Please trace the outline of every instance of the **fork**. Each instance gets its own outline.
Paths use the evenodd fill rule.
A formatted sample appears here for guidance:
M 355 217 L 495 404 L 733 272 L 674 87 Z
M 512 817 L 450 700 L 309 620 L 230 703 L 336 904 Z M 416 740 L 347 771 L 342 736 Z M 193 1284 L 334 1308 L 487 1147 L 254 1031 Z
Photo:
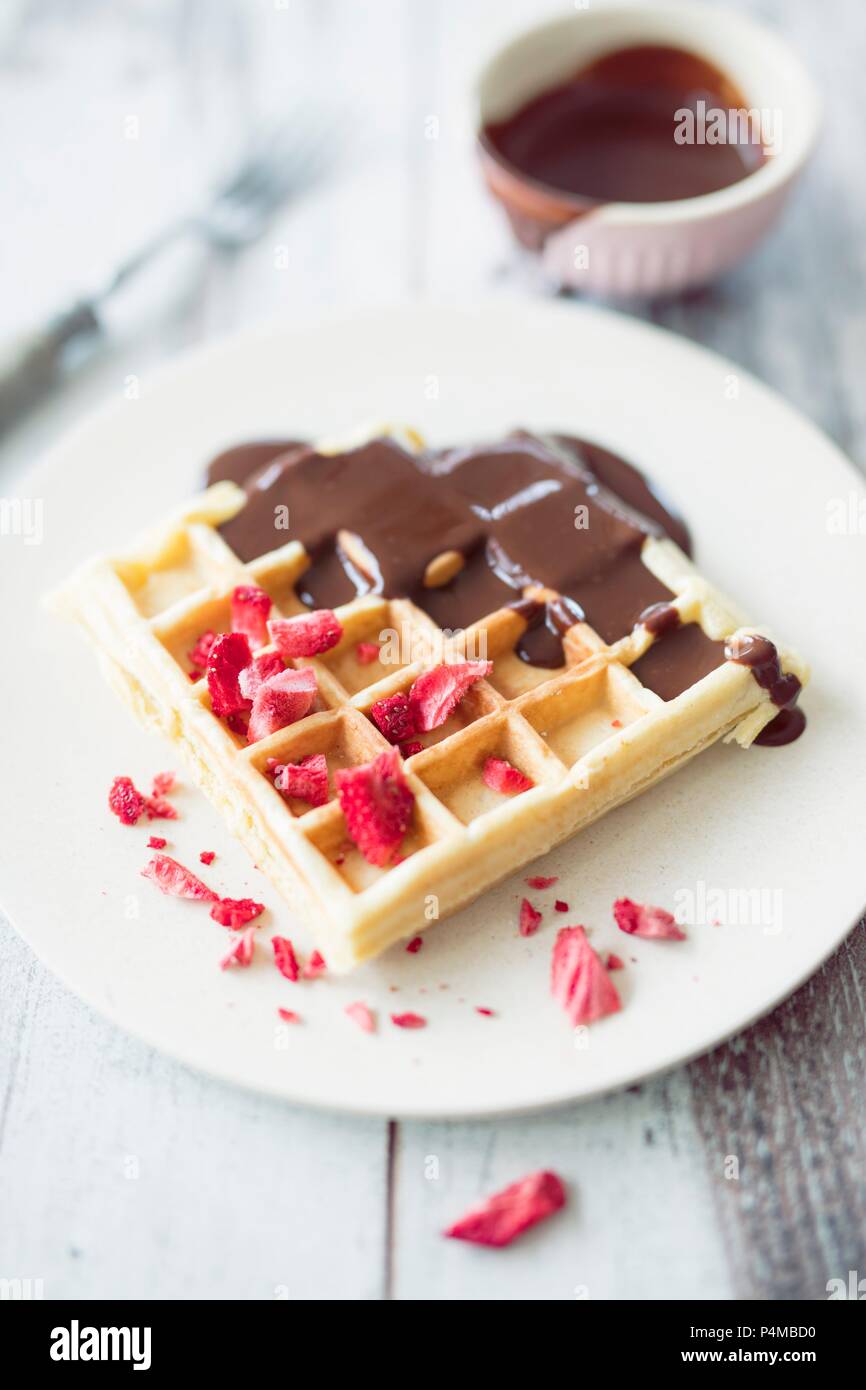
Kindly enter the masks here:
M 0 434 L 59 379 L 64 358 L 71 345 L 103 333 L 101 311 L 109 299 L 170 247 L 184 238 L 197 237 L 218 252 L 232 255 L 255 241 L 263 232 L 271 214 L 288 195 L 310 185 L 325 169 L 341 116 L 333 109 L 325 120 L 311 123 L 306 108 L 300 108 L 254 140 L 237 170 L 215 190 L 204 207 L 175 220 L 127 257 L 96 292 L 77 300 L 43 324 L 0 347 Z

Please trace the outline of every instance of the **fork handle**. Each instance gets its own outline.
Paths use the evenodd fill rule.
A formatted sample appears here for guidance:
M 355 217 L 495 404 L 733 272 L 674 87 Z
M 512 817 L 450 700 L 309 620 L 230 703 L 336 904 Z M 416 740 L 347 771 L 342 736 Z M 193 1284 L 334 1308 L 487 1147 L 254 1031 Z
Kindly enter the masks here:
M 65 348 L 74 341 L 100 331 L 101 326 L 93 306 L 87 301 L 79 301 L 45 323 L 0 344 L 0 434 L 9 429 L 18 415 L 55 384 L 58 378 L 61 360 Z

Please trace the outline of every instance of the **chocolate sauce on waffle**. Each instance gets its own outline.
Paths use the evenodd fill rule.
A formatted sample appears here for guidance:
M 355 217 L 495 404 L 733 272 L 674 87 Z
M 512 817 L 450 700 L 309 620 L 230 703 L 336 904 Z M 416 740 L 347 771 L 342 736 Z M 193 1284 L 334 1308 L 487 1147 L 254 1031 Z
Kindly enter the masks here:
M 711 63 L 685 50 L 658 45 L 626 47 L 598 58 L 567 81 L 538 94 L 503 121 L 487 124 L 481 134 L 482 144 L 501 161 L 537 182 L 592 203 L 612 201 L 651 202 L 692 198 L 730 186 L 746 177 L 764 162 L 766 154 L 758 132 L 724 129 L 721 139 L 675 138 L 679 128 L 687 138 L 686 112 L 695 124 L 704 112 L 745 112 L 750 105 L 733 83 Z
M 245 488 L 247 505 L 221 528 L 225 541 L 245 563 L 292 539 L 301 541 L 312 559 L 296 590 L 309 607 L 336 607 L 365 592 L 410 599 L 446 631 L 460 630 L 499 609 L 510 606 L 527 624 L 515 648 L 521 660 L 549 670 L 564 665 L 563 634 L 583 618 L 610 644 L 642 622 L 657 640 L 633 668 L 642 682 L 668 701 L 725 661 L 725 645 L 709 640 L 695 623 L 680 627 L 673 593 L 642 563 L 641 550 L 647 536 L 671 536 L 685 551 L 691 548 L 687 529 L 634 467 L 600 447 L 569 436 L 548 436 L 519 431 L 496 443 L 412 454 L 392 438 L 378 438 L 333 455 L 296 441 L 268 441 L 228 450 L 211 463 L 208 482 L 230 478 Z M 445 583 L 431 586 L 431 563 L 452 552 L 461 566 Z M 757 651 L 748 661 L 761 681 L 766 670 Z
M 759 686 L 767 692 L 772 702 L 779 707 L 780 713 L 761 732 L 754 741 L 765 746 L 781 746 L 797 739 L 805 728 L 805 715 L 796 706 L 801 689 L 801 683 L 795 674 L 782 672 L 777 649 L 769 639 L 757 634 L 732 639 L 726 646 L 725 653 L 727 659 L 748 667 Z

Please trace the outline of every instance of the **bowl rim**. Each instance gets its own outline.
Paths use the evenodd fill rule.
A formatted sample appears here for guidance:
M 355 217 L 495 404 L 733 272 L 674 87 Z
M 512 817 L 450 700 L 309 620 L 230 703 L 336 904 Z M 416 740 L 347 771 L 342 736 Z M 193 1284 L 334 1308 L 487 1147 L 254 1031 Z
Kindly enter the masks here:
M 662 4 L 618 3 L 564 14 L 560 12 L 518 30 L 491 53 L 477 72 L 473 85 L 475 141 L 483 159 L 494 163 L 514 180 L 583 218 L 615 224 L 646 223 L 657 225 L 703 221 L 754 204 L 784 187 L 798 175 L 815 147 L 822 123 L 823 107 L 819 89 L 797 53 L 768 25 L 724 6 L 698 7 L 688 0 L 666 0 Z M 546 31 L 576 26 L 591 18 L 603 22 L 609 17 L 632 17 L 639 23 L 660 16 L 685 20 L 691 27 L 722 22 L 735 26 L 756 49 L 761 48 L 786 67 L 799 88 L 806 120 L 798 139 L 785 146 L 778 155 L 772 155 L 758 168 L 728 187 L 690 198 L 651 202 L 610 201 L 596 203 L 529 176 L 491 148 L 482 136 L 485 124 L 481 91 L 494 66 L 509 53 L 517 53 L 528 40 Z M 688 37 L 684 32 L 682 46 L 688 49 Z

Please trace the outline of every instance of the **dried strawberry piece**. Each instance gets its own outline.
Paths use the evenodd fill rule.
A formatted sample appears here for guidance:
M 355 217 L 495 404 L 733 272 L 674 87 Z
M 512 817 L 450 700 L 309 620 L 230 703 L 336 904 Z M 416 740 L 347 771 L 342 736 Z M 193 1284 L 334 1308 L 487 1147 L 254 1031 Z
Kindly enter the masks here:
M 392 1023 L 399 1028 L 410 1030 L 423 1028 L 427 1026 L 427 1020 L 422 1016 L 410 1011 L 402 1013 L 390 1015 Z
M 195 672 L 204 672 L 206 668 L 210 651 L 218 635 L 212 630 L 206 630 L 198 639 L 193 649 L 188 652 L 187 657 L 191 665 L 195 668 Z M 200 678 L 196 673 L 191 673 L 194 679 Z
M 407 759 L 424 750 L 424 745 L 418 741 L 410 741 L 405 743 L 401 744 L 400 749 L 402 756 Z
M 227 716 L 250 708 L 250 701 L 243 694 L 239 685 L 239 677 L 242 670 L 250 664 L 252 655 L 247 639 L 243 634 L 234 632 L 220 635 L 210 649 L 207 665 L 207 678 L 213 712 L 219 717 Z
M 536 910 L 528 900 L 524 898 L 521 902 L 519 917 L 519 934 L 524 937 L 528 937 L 536 933 L 542 921 L 542 915 L 540 911 Z
M 370 709 L 370 717 L 389 742 L 395 745 L 411 737 L 416 731 L 414 715 L 409 696 L 404 693 L 399 693 L 375 702 Z
M 272 677 L 259 687 L 254 698 L 247 734 L 249 743 L 253 743 L 304 717 L 311 709 L 315 701 L 318 688 L 315 672 L 309 667 L 298 670 L 286 669 Z
M 346 820 L 348 834 L 369 863 L 381 867 L 393 859 L 411 822 L 415 797 L 405 780 L 397 750 L 390 748 L 370 763 L 355 768 L 338 770 L 335 779 L 340 805 Z
M 299 799 L 314 807 L 327 804 L 329 793 L 327 760 L 323 753 L 308 755 L 298 764 L 274 764 L 274 782 L 277 789 L 287 796 Z
M 247 639 L 251 648 L 255 649 L 267 645 L 269 641 L 267 620 L 272 606 L 271 598 L 262 588 L 252 585 L 243 585 L 235 587 L 231 596 L 231 622 L 232 630 L 243 634 Z
M 492 661 L 469 661 L 452 665 L 441 665 L 420 675 L 411 688 L 410 695 L 417 730 L 424 732 L 437 728 L 444 723 L 474 683 L 488 674 L 492 668 Z
M 152 795 L 145 798 L 145 810 L 149 820 L 158 818 L 165 819 L 178 819 L 177 809 L 162 796 L 158 795 Z
M 268 652 L 255 656 L 249 665 L 242 670 L 239 675 L 239 687 L 242 695 L 252 702 L 260 686 L 285 669 L 283 661 L 279 654 L 275 652 Z
M 535 890 L 543 890 L 552 886 L 558 882 L 558 876 L 545 877 L 543 876 L 530 877 L 525 880 L 528 886 Z
M 415 954 L 423 947 L 423 938 L 420 936 L 414 936 L 407 944 L 405 949 L 408 953 Z
M 554 997 L 564 1008 L 573 1026 L 588 1024 L 622 1009 L 620 998 L 601 961 L 589 943 L 583 926 L 564 927 L 558 932 L 552 955 L 551 990 Z
M 316 656 L 331 649 L 340 641 L 343 631 L 341 623 L 331 609 L 320 609 L 309 614 L 287 619 L 274 619 L 268 624 L 270 635 L 281 655 L 286 659 Z
M 134 825 L 143 813 L 146 807 L 146 799 L 135 787 L 131 779 L 125 776 L 119 776 L 114 778 L 110 789 L 108 801 L 110 810 L 120 819 L 122 824 L 129 826 Z
M 153 881 L 163 893 L 181 898 L 213 902 L 217 901 L 217 894 L 195 875 L 171 857 L 163 854 L 155 854 L 142 871 L 143 876 Z
M 357 644 L 356 649 L 356 658 L 360 665 L 368 665 L 378 660 L 381 648 L 378 643 L 368 642 L 362 642 Z
M 606 970 L 611 971 L 621 970 L 625 968 L 625 964 L 621 957 L 612 952 L 608 952 L 605 962 Z
M 673 915 L 662 908 L 639 904 L 624 898 L 616 901 L 613 906 L 613 914 L 619 928 L 628 934 L 653 939 L 685 940 L 686 936 L 677 925 Z
M 200 862 L 208 866 L 212 864 L 215 857 L 215 852 L 211 851 L 202 851 L 199 855 Z
M 248 967 L 252 961 L 255 945 L 255 929 L 249 926 L 235 938 L 228 952 L 220 962 L 220 967 L 224 970 L 234 965 L 242 967 Z
M 302 1017 L 294 1011 L 280 1007 L 277 1010 L 278 1015 L 283 1022 L 294 1024 L 302 1023 Z
M 494 1012 L 491 1008 L 483 1006 L 475 1006 L 475 1011 L 480 1015 L 488 1017 L 492 1017 L 495 1016 Z
M 566 1193 L 561 1179 L 552 1171 L 541 1171 L 529 1175 L 479 1203 L 445 1231 L 446 1237 L 497 1248 L 505 1246 L 531 1227 L 550 1216 L 565 1205 Z
M 286 937 L 274 936 L 271 943 L 273 949 L 275 965 L 284 977 L 293 982 L 297 981 L 299 977 L 299 967 L 292 942 Z
M 221 925 L 234 930 L 239 930 L 260 915 L 265 910 L 264 905 L 249 898 L 239 899 L 234 899 L 226 897 L 215 902 L 210 912 L 210 916 Z
M 533 787 L 535 783 L 507 760 L 493 757 L 488 757 L 485 762 L 483 770 L 483 781 L 492 790 L 506 794 L 516 794 L 527 790 Z
M 570 910 L 567 902 L 557 899 L 554 903 L 554 910 L 560 913 L 566 913 Z
M 159 850 L 164 849 L 167 843 L 165 838 L 156 836 L 152 836 L 148 839 L 147 846 L 149 848 Z
M 325 973 L 327 968 L 325 960 L 317 950 L 314 950 L 303 968 L 302 973 L 303 978 L 308 979 L 314 979 Z
M 174 789 L 176 781 L 176 776 L 174 772 L 168 771 L 155 774 L 152 782 L 151 795 L 155 798 L 159 798 L 170 794 Z
M 371 1033 L 375 1032 L 375 1016 L 364 1002 L 357 1001 L 346 1006 L 344 1011 L 364 1032 Z

